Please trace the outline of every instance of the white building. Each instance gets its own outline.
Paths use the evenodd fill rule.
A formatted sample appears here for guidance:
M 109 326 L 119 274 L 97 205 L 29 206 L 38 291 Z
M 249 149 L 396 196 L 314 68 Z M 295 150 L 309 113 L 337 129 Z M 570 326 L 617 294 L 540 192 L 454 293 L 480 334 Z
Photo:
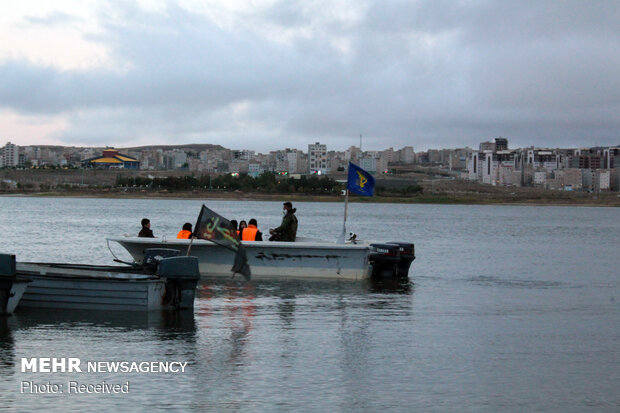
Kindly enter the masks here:
M 232 150 L 231 153 L 231 158 L 232 160 L 245 161 L 250 161 L 254 159 L 255 155 L 255 151 L 244 149 L 242 150 Z
M 253 177 L 255 178 L 261 175 L 264 171 L 262 165 L 259 163 L 249 163 L 248 166 L 248 175 Z
M 515 176 L 514 172 L 515 170 L 513 165 L 506 165 L 500 164 L 497 169 L 497 184 L 502 185 L 509 186 L 517 184 L 515 181 Z
M 361 152 L 360 148 L 353 146 L 351 146 L 346 150 L 344 155 L 346 163 L 347 162 L 352 162 L 356 164 L 359 162 L 359 158 L 361 157 Z
M 415 155 L 414 148 L 411 146 L 405 146 L 405 147 L 399 150 L 400 154 L 400 162 L 407 164 L 413 164 L 415 161 Z
M 10 142 L 7 143 L 2 149 L 0 153 L 0 167 L 14 167 L 18 165 L 19 159 L 18 147 Z
M 382 173 L 388 169 L 388 163 L 386 157 L 377 152 L 369 152 L 363 157 L 359 160 L 359 166 L 363 169 L 371 173 Z
M 386 158 L 388 162 L 389 163 L 400 162 L 400 154 L 397 150 L 396 153 L 392 147 L 389 148 L 383 151 L 381 151 L 382 156 Z
M 320 144 L 318 141 L 314 144 L 308 144 L 308 150 L 309 162 L 308 162 L 310 174 L 324 174 L 328 173 L 327 158 L 327 149 L 325 144 Z
M 471 180 L 476 180 L 482 183 L 494 185 L 519 185 L 533 183 L 544 186 L 544 183 L 553 172 L 563 168 L 562 155 L 553 150 L 529 148 L 522 150 L 484 150 L 472 152 L 467 158 L 467 177 Z M 483 142 L 480 147 L 488 147 L 493 146 L 488 142 Z M 546 173 L 546 177 L 542 179 L 542 174 L 534 174 L 535 171 Z M 506 145 L 497 145 L 502 147 Z
M 248 173 L 249 171 L 249 163 L 248 161 L 240 160 L 233 160 L 228 163 L 228 172 L 233 173 Z
M 554 153 L 553 151 L 549 150 L 535 149 L 531 148 L 527 150 L 527 164 L 532 166 L 535 169 L 543 168 L 550 172 L 560 168 L 561 160 L 560 155 Z
M 376 158 L 368 157 L 364 157 L 359 160 L 359 166 L 366 171 L 371 173 L 375 173 L 377 171 Z
M 562 171 L 564 190 L 572 190 L 574 191 L 583 189 L 583 169 L 573 168 L 567 168 Z
M 533 184 L 540 186 L 544 186 L 546 184 L 547 178 L 547 172 L 545 171 L 535 171 L 534 174 Z
M 300 156 L 301 154 L 296 150 L 289 152 L 286 154 L 286 158 L 288 166 L 287 171 L 290 173 L 296 173 L 300 172 L 299 168 L 300 160 Z
M 173 155 L 173 168 L 175 169 L 182 168 L 187 162 L 187 154 L 182 150 L 176 150 L 175 148 Z
M 482 167 L 482 182 L 488 184 L 497 185 L 507 183 L 505 182 L 500 182 L 499 169 L 507 170 L 507 169 L 514 170 L 514 153 L 507 151 L 500 151 L 492 153 L 488 151 L 484 153 L 484 163 Z M 506 173 L 502 173 L 502 178 L 507 179 L 507 175 L 508 171 Z M 510 172 L 510 180 L 512 180 L 512 172 Z
M 467 173 L 468 178 L 466 179 L 477 181 L 481 178 L 481 168 L 482 164 L 481 157 L 484 159 L 485 157 L 484 152 L 474 151 L 468 159 L 467 165 L 468 175 Z
M 583 185 L 584 189 L 597 192 L 600 191 L 609 190 L 611 187 L 611 170 L 591 169 L 583 170 Z
M 467 166 L 469 180 L 477 180 L 485 184 L 498 185 L 510 185 L 515 184 L 513 171 L 517 168 L 518 158 L 516 151 L 506 150 L 498 151 L 494 152 L 489 149 L 484 151 L 474 151 L 468 159 Z
M 606 169 L 611 169 L 620 167 L 620 147 L 611 147 L 603 150 L 603 163 L 602 167 Z
M 609 170 L 598 170 L 597 173 L 598 173 L 598 177 L 597 182 L 599 191 L 600 190 L 609 190 L 611 186 L 611 171 Z

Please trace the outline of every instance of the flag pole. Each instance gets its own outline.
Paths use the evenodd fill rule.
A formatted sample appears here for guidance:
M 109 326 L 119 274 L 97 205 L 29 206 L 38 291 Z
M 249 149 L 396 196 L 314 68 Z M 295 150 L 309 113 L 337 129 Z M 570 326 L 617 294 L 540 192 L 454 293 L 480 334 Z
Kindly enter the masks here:
M 338 240 L 338 243 L 343 244 L 344 244 L 346 231 L 346 227 L 347 213 L 348 205 L 349 191 L 350 190 L 346 189 L 344 208 L 344 216 L 342 232 Z
M 195 238 L 196 237 L 192 234 L 190 237 L 190 241 L 187 251 L 186 256 L 189 256 L 193 242 L 193 241 Z

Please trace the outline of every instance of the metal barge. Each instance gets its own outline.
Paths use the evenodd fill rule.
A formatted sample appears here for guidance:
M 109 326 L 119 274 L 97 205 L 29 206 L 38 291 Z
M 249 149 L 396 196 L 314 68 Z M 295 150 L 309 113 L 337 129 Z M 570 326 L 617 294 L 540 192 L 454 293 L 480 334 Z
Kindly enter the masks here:
M 179 257 L 176 251 L 149 250 L 144 264 L 140 266 L 110 266 L 56 263 L 16 263 L 16 275 L 31 280 L 21 300 L 20 307 L 77 309 L 84 310 L 143 311 L 193 308 L 196 285 L 199 279 L 198 260 L 194 257 Z

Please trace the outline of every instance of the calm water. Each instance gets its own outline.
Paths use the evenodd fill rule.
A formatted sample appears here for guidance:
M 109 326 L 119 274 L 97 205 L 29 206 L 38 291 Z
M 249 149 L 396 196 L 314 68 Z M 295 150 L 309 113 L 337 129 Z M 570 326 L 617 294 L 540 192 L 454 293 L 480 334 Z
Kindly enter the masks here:
M 133 314 L 19 311 L 15 316 L 0 319 L 0 406 L 16 411 L 268 411 L 473 411 L 618 412 L 620 407 L 620 209 L 597 208 L 490 206 L 384 205 L 351 204 L 349 228 L 365 239 L 411 240 L 415 242 L 417 259 L 412 266 L 411 283 L 388 284 L 349 282 L 201 281 L 194 312 L 173 314 Z M 3 236 L 2 251 L 17 254 L 18 260 L 111 263 L 105 237 L 138 232 L 141 217 L 150 217 L 155 235 L 173 237 L 185 221 L 194 222 L 201 206 L 200 201 L 0 198 L 0 226 Z M 190 363 L 183 374 L 89 373 L 20 373 L 21 357 L 78 357 L 84 361 L 180 361 Z M 342 224 L 342 204 L 297 203 L 301 235 L 335 238 Z M 131 382 L 129 395 L 20 394 L 21 381 L 65 383 L 71 379 L 86 384 Z M 262 230 L 278 225 L 281 218 L 281 202 L 209 201 L 208 205 L 231 219 L 257 218 Z M 117 256 L 127 258 L 119 247 L 111 246 Z

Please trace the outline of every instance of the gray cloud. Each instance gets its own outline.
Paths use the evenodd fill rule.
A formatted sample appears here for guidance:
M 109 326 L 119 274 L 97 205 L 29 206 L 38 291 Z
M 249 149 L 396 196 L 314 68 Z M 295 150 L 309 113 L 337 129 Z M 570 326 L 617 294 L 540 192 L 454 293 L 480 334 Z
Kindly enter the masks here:
M 83 22 L 83 19 L 77 17 L 73 15 L 66 13 L 57 11 L 43 17 L 38 17 L 30 16 L 25 18 L 22 26 L 34 25 L 49 26 L 62 26 L 71 25 Z
M 344 20 L 327 12 L 310 9 L 307 2 L 284 2 L 246 16 L 234 30 L 223 29 L 205 17 L 173 5 L 156 13 L 118 2 L 100 14 L 101 35 L 89 39 L 106 46 L 124 70 L 59 70 L 22 61 L 8 61 L 0 65 L 0 106 L 26 114 L 63 114 L 72 126 L 57 139 L 72 143 L 127 145 L 128 141 L 205 142 L 266 151 L 287 146 L 303 148 L 317 139 L 338 150 L 357 143 L 362 132 L 366 148 L 412 145 L 416 148 L 470 146 L 501 135 L 510 139 L 511 145 L 576 146 L 619 143 L 620 101 L 619 8 L 617 2 L 468 2 L 434 1 L 430 2 L 368 2 L 360 7 L 358 20 Z M 275 42 L 272 34 L 280 31 L 290 37 Z

